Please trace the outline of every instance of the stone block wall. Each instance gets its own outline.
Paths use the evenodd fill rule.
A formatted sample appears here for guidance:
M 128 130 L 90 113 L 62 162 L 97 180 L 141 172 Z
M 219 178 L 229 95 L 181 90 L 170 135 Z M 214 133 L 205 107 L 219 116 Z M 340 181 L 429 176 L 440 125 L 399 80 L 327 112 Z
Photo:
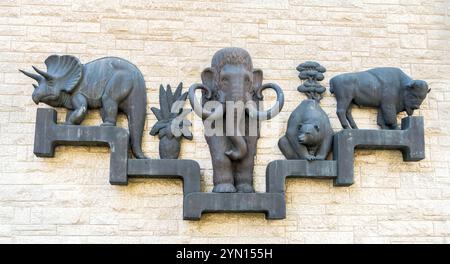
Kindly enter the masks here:
M 0 9 L 0 243 L 101 243 L 220 243 L 313 243 L 318 242 L 341 243 L 392 243 L 415 242 L 450 243 L 450 4 L 448 0 L 301 0 L 154 1 L 136 0 L 89 1 L 85 0 L 1 0 Z M 186 89 L 191 84 L 200 81 L 200 72 L 209 65 L 215 51 L 228 45 L 246 48 L 252 56 L 255 67 L 263 69 L 266 82 L 276 82 L 285 90 L 286 102 L 282 114 L 264 123 L 256 157 L 255 184 L 257 191 L 265 191 L 265 167 L 270 160 L 283 159 L 276 140 L 284 133 L 289 113 L 305 98 L 295 90 L 300 83 L 295 66 L 307 60 L 315 60 L 327 68 L 325 86 L 331 77 L 343 72 L 358 71 L 378 66 L 396 66 L 415 78 L 427 80 L 432 91 L 416 114 L 425 117 L 426 159 L 416 163 L 403 163 L 400 151 L 361 150 L 355 153 L 355 184 L 350 187 L 333 187 L 331 180 L 292 179 L 287 182 L 287 219 L 266 221 L 263 214 L 207 214 L 198 222 L 182 220 L 182 182 L 177 180 L 132 179 L 128 186 L 112 186 L 108 183 L 109 165 L 109 149 L 94 147 L 58 147 L 55 158 L 46 159 L 33 156 L 34 125 L 37 106 L 31 101 L 31 80 L 19 73 L 17 69 L 31 69 L 31 64 L 45 69 L 44 60 L 49 54 L 74 54 L 84 62 L 105 56 L 119 56 L 134 62 L 144 74 L 148 92 L 148 108 L 158 105 L 158 88 L 160 83 L 176 85 L 183 80 Z M 212 190 L 212 171 L 208 149 L 202 134 L 203 128 L 200 120 L 192 114 L 194 141 L 183 141 L 181 158 L 198 160 L 202 169 L 204 191 Z M 148 110 L 143 147 L 145 154 L 153 158 L 158 158 L 158 139 L 147 134 L 157 118 Z M 354 117 L 360 128 L 376 128 L 376 110 L 354 108 Z M 327 92 L 322 102 L 336 132 L 341 128 L 335 113 L 335 99 Z M 97 124 L 101 123 L 98 111 L 92 111 L 84 124 Z M 266 93 L 267 105 L 274 101 L 275 95 Z M 65 111 L 59 108 L 59 118 L 63 120 Z M 126 120 L 121 116 L 120 125 L 126 127 Z

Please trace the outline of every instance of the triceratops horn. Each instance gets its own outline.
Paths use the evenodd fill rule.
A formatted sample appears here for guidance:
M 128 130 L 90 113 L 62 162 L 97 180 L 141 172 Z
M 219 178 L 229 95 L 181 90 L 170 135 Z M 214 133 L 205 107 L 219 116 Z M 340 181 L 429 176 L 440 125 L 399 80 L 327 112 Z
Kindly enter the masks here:
M 41 76 L 27 72 L 23 70 L 18 69 L 20 70 L 19 71 L 23 73 L 25 75 L 39 82 L 42 78 Z
M 32 66 L 32 67 L 35 71 L 41 75 L 46 79 L 49 80 L 53 78 L 51 75 L 41 70 L 40 70 L 34 66 Z

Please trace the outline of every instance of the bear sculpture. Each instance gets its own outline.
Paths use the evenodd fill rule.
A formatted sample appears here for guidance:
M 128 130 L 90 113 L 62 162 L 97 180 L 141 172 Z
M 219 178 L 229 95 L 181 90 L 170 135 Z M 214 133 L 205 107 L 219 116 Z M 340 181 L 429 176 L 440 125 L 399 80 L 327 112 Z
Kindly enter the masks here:
M 286 134 L 279 140 L 278 145 L 284 156 L 288 159 L 324 160 L 325 160 L 332 148 L 333 132 L 330 122 L 327 115 L 320 106 L 318 102 L 312 99 L 307 99 L 302 102 L 293 112 L 289 118 Z

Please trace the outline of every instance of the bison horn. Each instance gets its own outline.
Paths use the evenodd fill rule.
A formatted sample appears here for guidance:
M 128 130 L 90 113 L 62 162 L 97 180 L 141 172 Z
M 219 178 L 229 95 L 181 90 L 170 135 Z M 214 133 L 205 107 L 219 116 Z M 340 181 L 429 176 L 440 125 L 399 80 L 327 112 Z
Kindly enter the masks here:
M 21 72 L 25 75 L 39 82 L 42 78 L 41 76 L 31 73 L 27 72 L 23 70 L 18 70 Z
M 45 79 L 50 80 L 53 78 L 51 75 L 46 72 L 43 71 L 34 66 L 31 67 L 38 73 L 44 77 Z

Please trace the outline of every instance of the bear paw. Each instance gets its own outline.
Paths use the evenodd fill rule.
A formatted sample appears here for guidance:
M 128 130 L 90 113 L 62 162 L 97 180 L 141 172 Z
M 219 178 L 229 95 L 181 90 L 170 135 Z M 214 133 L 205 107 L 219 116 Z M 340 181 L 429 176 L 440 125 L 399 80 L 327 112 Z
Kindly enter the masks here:
M 308 155 L 307 157 L 306 155 L 306 160 L 311 161 L 317 160 L 317 157 L 312 155 Z

